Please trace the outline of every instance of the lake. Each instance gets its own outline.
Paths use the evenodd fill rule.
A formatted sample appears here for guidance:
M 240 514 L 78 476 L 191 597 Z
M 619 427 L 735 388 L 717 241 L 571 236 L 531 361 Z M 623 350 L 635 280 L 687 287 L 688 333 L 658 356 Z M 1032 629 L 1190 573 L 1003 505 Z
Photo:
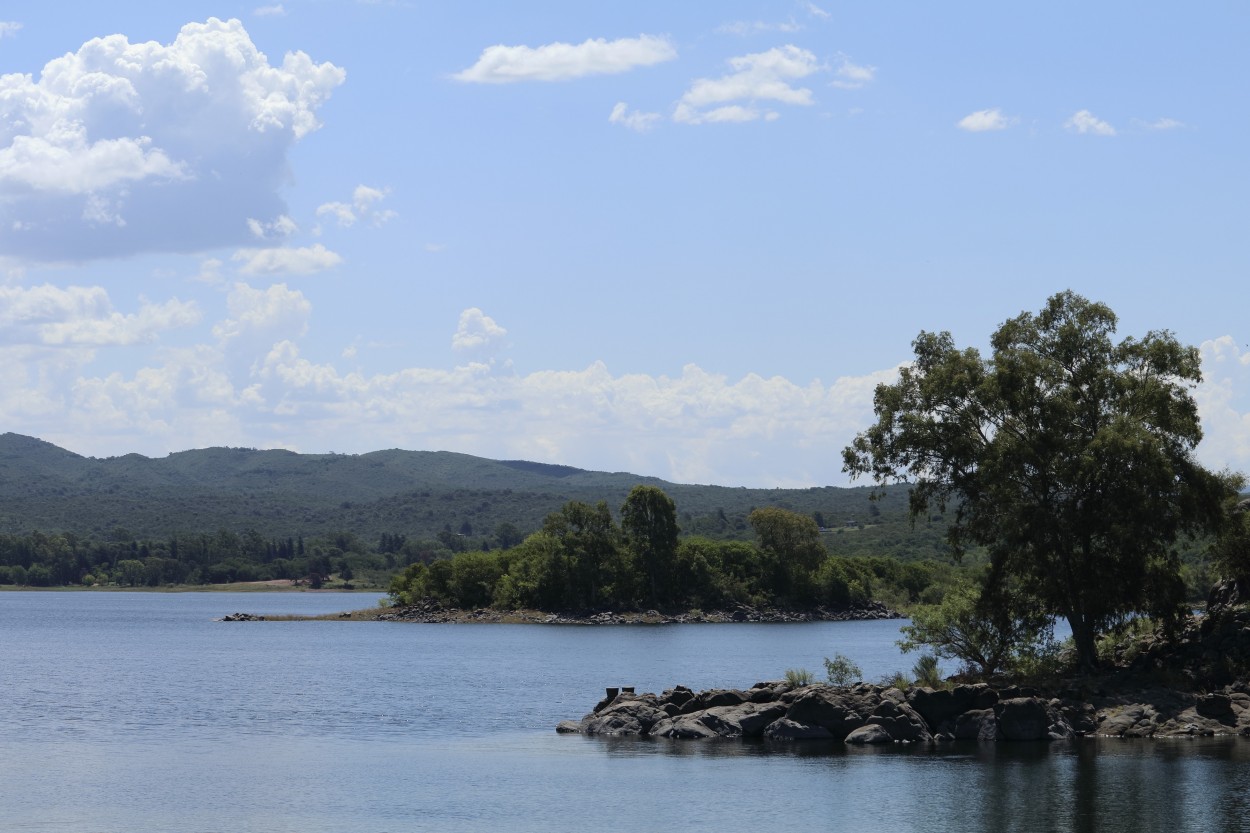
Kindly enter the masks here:
M 849 749 L 827 744 L 776 747 L 735 741 L 675 742 L 556 735 L 557 721 L 582 716 L 612 684 L 654 692 L 681 683 L 696 688 L 749 685 L 799 667 L 823 674 L 822 658 L 841 652 L 857 662 L 870 680 L 910 667 L 914 658 L 896 651 L 898 622 L 608 627 L 327 622 L 223 623 L 212 620 L 231 612 L 320 614 L 370 605 L 375 597 L 319 593 L 96 593 L 0 592 L 0 827 L 3 831 L 338 833 L 401 831 L 745 831 L 778 827 L 840 831 L 1250 831 L 1250 742 L 1234 738 Z

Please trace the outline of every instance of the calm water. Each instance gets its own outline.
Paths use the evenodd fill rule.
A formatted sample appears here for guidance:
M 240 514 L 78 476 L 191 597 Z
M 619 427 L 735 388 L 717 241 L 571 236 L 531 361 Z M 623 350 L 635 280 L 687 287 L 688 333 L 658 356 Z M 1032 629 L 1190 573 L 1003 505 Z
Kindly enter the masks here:
M 778 749 L 737 742 L 680 743 L 557 736 L 555 722 L 581 716 L 609 684 L 656 691 L 679 682 L 693 687 L 746 686 L 801 666 L 820 672 L 822 657 L 841 651 L 858 662 L 870 680 L 912 665 L 895 650 L 897 622 L 612 628 L 354 623 L 216 623 L 212 619 L 234 611 L 314 613 L 366 606 L 371 597 L 303 594 L 0 593 L 0 831 L 183 831 L 341 833 L 360 831 L 734 831 L 778 828 L 860 831 L 1250 830 L 1250 742 L 1231 740 L 1073 743 L 850 750 L 821 744 Z

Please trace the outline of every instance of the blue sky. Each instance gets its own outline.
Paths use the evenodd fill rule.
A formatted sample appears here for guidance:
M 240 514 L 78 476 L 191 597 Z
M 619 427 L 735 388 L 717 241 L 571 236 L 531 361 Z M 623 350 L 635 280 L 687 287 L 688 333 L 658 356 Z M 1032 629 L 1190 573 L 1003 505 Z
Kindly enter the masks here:
M 910 3 L 406 2 L 156 3 L 152 2 L 2 4 L 0 12 L 0 425 L 95 457 L 223 445 L 343 453 L 398 447 L 531 459 L 694 482 L 758 486 L 845 485 L 839 450 L 871 421 L 871 389 L 892 376 L 919 330 L 950 330 L 959 343 L 984 348 L 996 325 L 1067 288 L 1112 306 L 1124 337 L 1164 328 L 1203 350 L 1205 381 L 1196 391 L 1207 436 L 1198 454 L 1211 467 L 1250 470 L 1250 334 L 1247 330 L 1249 10 L 1241 3 Z

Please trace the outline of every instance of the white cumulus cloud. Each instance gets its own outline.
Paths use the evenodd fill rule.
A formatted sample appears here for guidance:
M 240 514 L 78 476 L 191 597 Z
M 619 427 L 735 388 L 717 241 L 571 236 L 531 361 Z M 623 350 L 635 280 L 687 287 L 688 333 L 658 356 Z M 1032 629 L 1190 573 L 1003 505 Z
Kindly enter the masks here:
M 561 81 L 592 75 L 615 74 L 668 61 L 677 57 L 677 50 L 667 38 L 643 34 L 636 38 L 624 38 L 611 41 L 604 39 L 589 39 L 578 45 L 558 42 L 535 47 L 495 45 L 484 49 L 476 64 L 452 76 L 457 80 L 476 83 L 509 83 L 523 81 Z
M 344 258 L 327 248 L 322 244 L 318 243 L 308 247 L 284 247 L 260 249 L 245 249 L 235 252 L 231 259 L 242 262 L 240 272 L 247 275 L 306 275 L 329 269 L 341 264 Z
M 618 102 L 613 108 L 609 116 L 609 123 L 618 124 L 636 132 L 646 132 L 652 129 L 661 118 L 660 114 L 651 112 L 642 112 L 635 110 L 631 111 L 625 102 Z
M 997 107 L 973 112 L 966 116 L 957 123 L 957 127 L 968 132 L 979 132 L 1004 130 L 1016 123 L 1016 119 L 1005 115 Z
M 384 199 L 389 191 L 360 184 L 354 190 L 351 202 L 327 202 L 318 207 L 316 213 L 317 217 L 331 217 L 342 227 L 350 227 L 358 221 L 367 221 L 379 227 L 398 215 L 392 210 L 379 208 L 378 204 Z
M 773 23 L 762 21 L 739 21 L 722 24 L 716 28 L 716 33 L 740 36 L 746 36 L 766 32 L 794 33 L 802 30 L 802 25 L 792 20 L 784 22 Z
M 331 63 L 317 64 L 303 52 L 289 52 L 277 66 L 256 48 L 240 21 L 211 19 L 185 25 L 171 43 L 132 43 L 121 33 L 93 39 L 77 50 L 48 62 L 39 73 L 0 75 L 0 213 L 0 249 L 10 255 L 36 261 L 79 260 L 152 251 L 200 251 L 217 246 L 243 243 L 248 235 L 247 219 L 285 214 L 278 190 L 287 176 L 286 150 L 320 126 L 316 112 L 346 75 Z
M 457 330 L 452 339 L 452 349 L 459 351 L 472 351 L 496 345 L 506 336 L 507 330 L 496 323 L 491 317 L 487 316 L 478 308 L 468 308 L 461 313 Z
M 72 286 L 63 288 L 45 284 L 31 287 L 0 287 L 0 344 L 91 347 L 130 345 L 152 341 L 160 332 L 194 325 L 201 317 L 196 303 L 172 299 L 163 303 L 141 302 L 138 312 L 125 314 L 115 310 L 107 292 L 103 287 Z
M 846 57 L 842 57 L 840 64 L 835 72 L 835 80 L 830 84 L 837 88 L 850 90 L 859 89 L 874 80 L 877 68 L 869 66 L 859 65 L 852 62 Z
M 1159 131 L 1173 130 L 1182 128 L 1186 126 L 1184 122 L 1168 117 L 1162 117 L 1147 124 L 1148 129 Z
M 1227 468 L 1235 471 L 1250 472 L 1250 389 L 1250 352 L 1243 351 L 1230 335 L 1203 342 L 1199 347 L 1202 361 L 1203 382 L 1196 387 L 1194 395 L 1205 436 L 1197 451 L 1198 457 L 1209 467 L 1217 470 Z
M 1070 131 L 1080 134 L 1088 134 L 1100 136 L 1116 136 L 1116 131 L 1112 125 L 1096 117 L 1088 110 L 1080 110 L 1075 113 L 1064 123 L 1064 127 Z
M 724 121 L 740 122 L 776 116 L 775 111 L 762 110 L 756 105 L 762 101 L 772 101 L 792 105 L 807 106 L 813 103 L 811 89 L 793 86 L 792 82 L 809 76 L 823 69 L 812 52 L 791 45 L 729 59 L 733 72 L 720 78 L 696 80 L 677 103 L 673 116 L 675 121 L 691 124 Z

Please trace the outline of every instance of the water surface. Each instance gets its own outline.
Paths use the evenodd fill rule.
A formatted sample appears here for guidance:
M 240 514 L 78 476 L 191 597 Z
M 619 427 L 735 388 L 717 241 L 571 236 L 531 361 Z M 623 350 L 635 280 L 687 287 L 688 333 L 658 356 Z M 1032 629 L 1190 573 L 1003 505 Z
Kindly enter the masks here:
M 254 831 L 266 833 L 500 829 L 514 831 L 752 830 L 780 826 L 842 831 L 1250 830 L 1250 743 L 1223 739 L 862 749 L 826 744 L 781 747 L 735 741 L 690 743 L 555 735 L 556 721 L 582 716 L 610 684 L 655 691 L 680 683 L 696 688 L 749 685 L 801 666 L 819 672 L 822 658 L 839 651 L 859 663 L 870 680 L 910 667 L 913 658 L 897 653 L 897 622 L 611 627 L 404 624 L 347 622 L 221 623 L 212 619 L 237 610 L 261 613 L 320 613 L 367 605 L 369 597 L 307 594 L 2 593 L 0 602 L 0 829 L 30 831 Z

